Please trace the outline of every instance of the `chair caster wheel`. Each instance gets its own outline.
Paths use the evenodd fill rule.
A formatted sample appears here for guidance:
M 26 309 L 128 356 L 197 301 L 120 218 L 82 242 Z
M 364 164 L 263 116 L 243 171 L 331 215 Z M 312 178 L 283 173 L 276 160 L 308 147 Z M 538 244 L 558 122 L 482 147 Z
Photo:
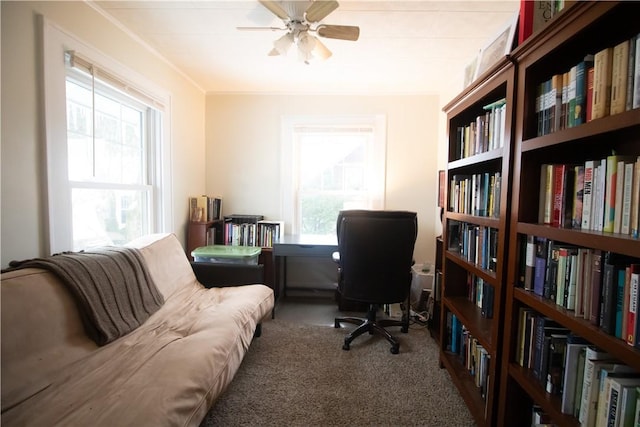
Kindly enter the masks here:
M 335 321 L 334 324 L 334 328 L 340 328 L 341 326 L 339 322 L 337 321 Z
M 350 345 L 348 343 L 344 343 L 342 347 L 343 350 L 348 351 L 350 350 Z
M 399 345 L 394 345 L 390 348 L 390 352 L 393 354 L 398 354 L 399 352 Z

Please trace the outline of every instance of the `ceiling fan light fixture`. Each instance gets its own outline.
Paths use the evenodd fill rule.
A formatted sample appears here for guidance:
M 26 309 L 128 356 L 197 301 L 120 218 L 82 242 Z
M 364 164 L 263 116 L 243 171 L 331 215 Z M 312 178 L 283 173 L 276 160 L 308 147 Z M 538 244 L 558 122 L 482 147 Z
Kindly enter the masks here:
M 278 39 L 274 41 L 274 49 L 268 54 L 271 56 L 281 55 L 285 56 L 290 48 L 294 43 L 294 35 L 289 32 Z M 272 55 L 273 51 L 277 52 Z

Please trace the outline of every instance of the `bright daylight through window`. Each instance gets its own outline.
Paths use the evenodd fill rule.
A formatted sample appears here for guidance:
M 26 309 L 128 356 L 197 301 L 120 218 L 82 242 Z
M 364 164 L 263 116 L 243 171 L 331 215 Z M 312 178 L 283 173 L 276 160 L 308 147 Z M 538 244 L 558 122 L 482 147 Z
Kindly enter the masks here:
M 293 234 L 319 236 L 335 236 L 336 219 L 339 211 L 343 209 L 383 209 L 384 180 L 385 131 L 384 117 L 369 116 L 367 117 L 313 118 L 292 118 L 285 120 L 285 140 L 283 168 L 283 182 L 291 186 L 285 198 L 285 220 L 291 223 Z
M 153 215 L 153 161 L 160 134 L 161 113 L 81 69 L 69 67 L 67 71 L 66 86 L 68 176 L 71 194 L 73 245 L 74 250 L 100 245 L 122 244 L 152 231 Z

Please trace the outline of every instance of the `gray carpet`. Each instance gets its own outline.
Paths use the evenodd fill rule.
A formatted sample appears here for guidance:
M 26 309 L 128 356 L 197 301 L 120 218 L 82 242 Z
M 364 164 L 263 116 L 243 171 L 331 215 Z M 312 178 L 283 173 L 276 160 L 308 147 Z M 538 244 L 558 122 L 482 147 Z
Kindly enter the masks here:
M 341 349 L 346 331 L 356 326 L 348 325 L 341 329 L 325 326 L 302 325 L 276 319 L 264 322 L 262 336 L 253 341 L 237 374 L 227 390 L 219 399 L 202 422 L 201 427 L 250 425 L 255 426 L 469 426 L 476 425 L 445 370 L 438 367 L 438 347 L 424 327 L 412 324 L 408 334 L 401 334 L 398 327 L 389 329 L 401 340 L 399 355 L 390 354 L 387 340 L 377 336 L 364 335 L 353 341 L 350 352 Z

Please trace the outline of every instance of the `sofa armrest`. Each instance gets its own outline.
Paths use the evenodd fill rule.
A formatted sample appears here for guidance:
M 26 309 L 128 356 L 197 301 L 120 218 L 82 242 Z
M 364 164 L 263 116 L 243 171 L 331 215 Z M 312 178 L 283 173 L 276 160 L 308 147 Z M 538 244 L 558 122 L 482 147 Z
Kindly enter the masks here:
M 214 287 L 233 286 L 260 283 L 264 283 L 264 265 L 255 265 L 233 264 L 201 262 L 191 262 L 192 268 L 198 281 L 208 288 Z

